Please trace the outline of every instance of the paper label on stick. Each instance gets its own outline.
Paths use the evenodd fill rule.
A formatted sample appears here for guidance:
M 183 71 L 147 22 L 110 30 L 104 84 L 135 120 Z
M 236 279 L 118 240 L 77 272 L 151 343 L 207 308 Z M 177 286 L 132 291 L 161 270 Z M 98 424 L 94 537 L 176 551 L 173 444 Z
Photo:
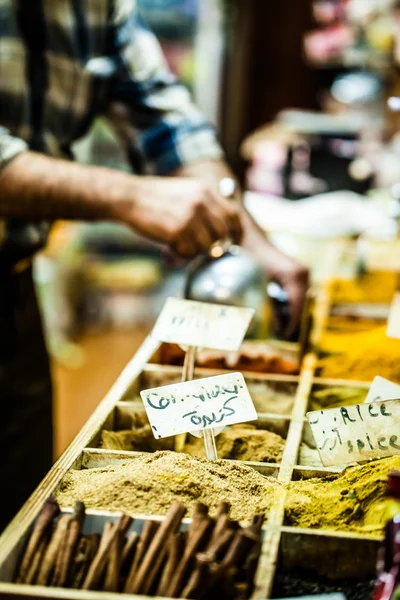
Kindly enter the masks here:
M 395 455 L 400 455 L 400 399 L 386 401 L 308 412 L 307 416 L 322 462 L 324 466 L 337 466 Z
M 237 351 L 243 340 L 254 313 L 254 309 L 213 304 L 193 301 L 176 298 L 168 298 L 156 322 L 151 336 L 163 342 L 174 343 L 189 346 L 227 351 Z
M 364 402 L 367 403 L 375 402 L 400 398 L 400 385 L 396 384 L 391 381 L 381 377 L 377 375 L 374 379 L 372 383 L 367 396 Z
M 142 391 L 141 395 L 155 438 L 162 438 L 192 431 L 207 429 L 249 421 L 256 420 L 258 417 L 242 373 L 229 373 L 223 375 L 195 380 Z
M 387 328 L 386 335 L 390 338 L 400 338 L 400 292 L 396 292 L 393 298 L 390 309 Z

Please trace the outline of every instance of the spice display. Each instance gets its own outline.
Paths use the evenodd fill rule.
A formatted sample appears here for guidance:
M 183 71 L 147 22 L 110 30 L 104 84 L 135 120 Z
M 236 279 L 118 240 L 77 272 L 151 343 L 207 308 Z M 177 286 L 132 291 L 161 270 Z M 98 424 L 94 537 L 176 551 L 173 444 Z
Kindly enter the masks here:
M 311 411 L 342 406 L 348 406 L 364 403 L 368 390 L 364 388 L 349 386 L 350 387 L 336 386 L 331 386 L 312 390 L 309 407 Z
M 272 345 L 261 342 L 252 341 L 243 343 L 239 351 L 229 353 L 216 350 L 202 350 L 197 353 L 196 364 L 198 367 L 218 369 L 224 369 L 244 371 L 263 372 L 262 373 L 295 375 L 299 373 L 299 364 L 289 352 L 279 351 Z M 183 365 L 184 354 L 183 350 L 177 345 L 169 344 L 162 348 L 161 355 L 161 362 L 165 364 L 178 365 Z
M 152 514 L 165 515 L 172 501 L 179 500 L 190 511 L 198 500 L 206 504 L 215 511 L 222 500 L 228 501 L 232 506 L 232 518 L 239 520 L 251 518 L 255 512 L 266 514 L 282 488 L 281 484 L 274 479 L 265 477 L 253 469 L 239 463 L 226 461 L 212 462 L 182 453 L 168 452 L 158 452 L 154 454 L 145 454 L 137 456 L 123 464 L 84 470 L 71 470 L 64 477 L 55 496 L 61 506 L 72 506 L 79 497 L 88 508 L 117 511 L 121 510 L 131 514 Z
M 319 365 L 322 375 L 326 377 L 358 380 L 363 381 L 372 381 L 377 374 L 392 381 L 400 383 L 400 363 L 398 359 L 400 352 L 400 340 L 388 338 L 386 334 L 386 327 L 380 327 L 369 331 L 352 334 L 325 334 L 323 350 L 328 352 L 335 353 L 320 360 Z
M 372 273 L 367 273 L 360 277 L 352 279 L 336 279 L 331 282 L 331 291 L 334 303 L 390 303 L 396 290 L 398 275 L 393 272 L 374 272 Z
M 191 523 L 187 532 L 179 531 L 186 511 L 184 506 L 178 502 L 172 503 L 163 521 L 145 521 L 141 532 L 128 533 L 134 519 L 123 514 L 114 522 L 106 522 L 101 533 L 84 534 L 85 506 L 78 500 L 73 515 L 63 515 L 59 518 L 60 508 L 52 497 L 45 504 L 34 527 L 23 556 L 14 578 L 17 583 L 33 584 L 95 591 L 118 592 L 160 597 L 201 599 L 208 597 L 249 599 L 254 587 L 254 579 L 261 552 L 263 515 L 253 515 L 250 525 L 243 527 L 229 517 L 230 505 L 226 502 L 221 502 L 214 517 L 210 516 L 208 507 L 200 502 L 194 506 Z
M 400 468 L 400 457 L 398 456 L 372 462 L 362 466 L 348 467 L 339 477 L 329 476 L 322 479 L 312 479 L 288 484 L 288 492 L 286 502 L 285 520 L 287 525 L 306 528 L 318 528 L 351 531 L 371 535 L 382 535 L 385 525 L 385 502 L 387 477 L 392 470 Z

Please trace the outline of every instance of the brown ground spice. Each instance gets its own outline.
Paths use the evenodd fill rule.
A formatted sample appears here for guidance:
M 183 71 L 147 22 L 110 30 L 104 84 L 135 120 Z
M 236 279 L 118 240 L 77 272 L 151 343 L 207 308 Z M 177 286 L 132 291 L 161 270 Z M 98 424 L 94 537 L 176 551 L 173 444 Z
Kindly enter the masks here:
M 391 471 L 400 469 L 400 456 L 397 456 L 372 462 L 362 466 L 349 467 L 338 477 L 329 477 L 289 483 L 286 504 L 286 525 L 305 528 L 318 528 L 351 531 L 364 534 L 381 535 L 385 524 L 385 497 L 388 476 Z
M 114 511 L 125 511 L 131 514 L 166 514 L 173 500 L 179 500 L 191 511 L 195 502 L 199 501 L 208 505 L 211 511 L 215 511 L 221 501 L 226 500 L 232 504 L 231 517 L 236 520 L 250 520 L 255 513 L 268 513 L 270 507 L 283 489 L 280 483 L 271 478 L 264 477 L 252 468 L 232 462 L 224 461 L 212 462 L 187 455 L 183 453 L 165 452 L 138 456 L 120 465 L 78 471 L 73 469 L 65 475 L 56 494 L 57 501 L 64 507 L 72 506 L 76 500 L 83 501 L 88 509 L 100 509 Z
M 252 425 L 242 424 L 225 429 L 215 439 L 219 459 L 228 459 L 275 463 L 280 462 L 284 450 L 285 442 L 282 437 L 268 430 L 260 429 Z M 101 434 L 100 447 L 107 449 L 126 451 L 154 452 L 158 450 L 173 450 L 174 438 L 166 438 L 162 440 L 155 440 L 149 425 L 136 430 L 110 431 L 104 430 Z M 203 439 L 188 435 L 184 451 L 189 454 L 202 458 L 206 457 Z
M 259 429 L 251 425 L 240 424 L 229 428 L 220 433 L 215 439 L 219 459 L 231 459 L 249 461 L 277 463 L 281 461 L 285 445 L 284 439 L 280 436 L 270 431 Z M 185 447 L 185 451 L 192 455 L 202 458 L 206 457 L 203 439 L 189 436 L 188 441 Z

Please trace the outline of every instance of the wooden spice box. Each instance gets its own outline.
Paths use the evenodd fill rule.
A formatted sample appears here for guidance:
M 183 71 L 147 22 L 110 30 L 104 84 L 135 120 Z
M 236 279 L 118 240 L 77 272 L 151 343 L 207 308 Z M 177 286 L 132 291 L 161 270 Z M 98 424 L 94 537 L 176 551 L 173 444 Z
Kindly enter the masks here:
M 139 368 L 128 392 L 124 383 L 118 380 L 70 446 L 54 466 L 0 538 L 0 580 L 0 597 L 80 598 L 90 600 L 95 596 L 89 592 L 22 586 L 9 583 L 12 573 L 12 567 L 23 544 L 24 539 L 45 499 L 56 490 L 66 472 L 72 469 L 93 468 L 121 463 L 138 453 L 103 450 L 95 447 L 101 431 L 105 427 L 113 427 L 120 408 L 136 410 L 138 393 L 142 389 L 180 381 L 181 368 L 148 364 L 145 369 Z M 357 580 L 368 579 L 374 576 L 375 562 L 379 539 L 370 537 L 325 530 L 309 530 L 284 526 L 285 506 L 285 492 L 270 510 L 264 530 L 263 551 L 257 573 L 257 583 L 253 598 L 272 598 L 275 580 L 296 568 L 308 569 L 311 577 L 353 578 Z M 264 475 L 276 478 L 285 484 L 295 480 L 337 473 L 340 469 L 307 467 L 298 464 L 299 450 L 304 434 L 307 411 L 313 386 L 337 385 L 337 382 L 325 382 L 315 378 L 316 355 L 311 354 L 306 357 L 300 377 L 274 376 L 250 373 L 244 374 L 250 389 L 255 386 L 258 391 L 264 386 L 279 391 L 288 390 L 294 394 L 293 406 L 284 415 L 271 415 L 272 420 L 285 422 L 287 431 L 283 457 L 280 464 L 271 464 L 251 462 L 244 463 Z M 196 370 L 196 377 L 213 375 L 222 371 Z M 97 516 L 100 520 L 105 518 L 105 512 Z M 143 522 L 141 516 L 136 524 Z

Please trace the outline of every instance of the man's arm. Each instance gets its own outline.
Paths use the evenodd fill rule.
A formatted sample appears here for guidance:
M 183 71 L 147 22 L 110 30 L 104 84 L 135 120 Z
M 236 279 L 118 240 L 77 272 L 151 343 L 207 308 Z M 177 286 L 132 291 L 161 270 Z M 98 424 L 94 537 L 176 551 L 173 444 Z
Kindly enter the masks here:
M 189 257 L 208 250 L 209 246 L 222 235 L 231 235 L 238 240 L 241 235 L 241 225 L 238 211 L 199 180 L 149 177 L 139 177 L 106 168 L 74 164 L 68 161 L 51 158 L 29 151 L 23 151 L 11 159 L 0 171 L 0 218 L 7 218 L 40 220 L 45 219 L 109 220 L 123 223 L 152 239 L 165 244 L 182 256 Z
M 264 232 L 257 224 L 243 206 L 241 211 L 243 231 L 242 245 L 264 269 L 271 279 L 280 284 L 287 294 L 291 309 L 291 320 L 286 332 L 287 338 L 291 336 L 300 320 L 307 290 L 309 286 L 309 277 L 307 268 L 281 252 L 268 241 Z M 225 177 L 234 177 L 227 164 L 222 161 L 207 161 L 195 163 L 182 167 L 174 173 L 176 176 L 191 177 L 199 178 L 209 186 L 217 190 L 219 181 Z M 241 204 L 241 193 L 239 189 L 237 201 Z

